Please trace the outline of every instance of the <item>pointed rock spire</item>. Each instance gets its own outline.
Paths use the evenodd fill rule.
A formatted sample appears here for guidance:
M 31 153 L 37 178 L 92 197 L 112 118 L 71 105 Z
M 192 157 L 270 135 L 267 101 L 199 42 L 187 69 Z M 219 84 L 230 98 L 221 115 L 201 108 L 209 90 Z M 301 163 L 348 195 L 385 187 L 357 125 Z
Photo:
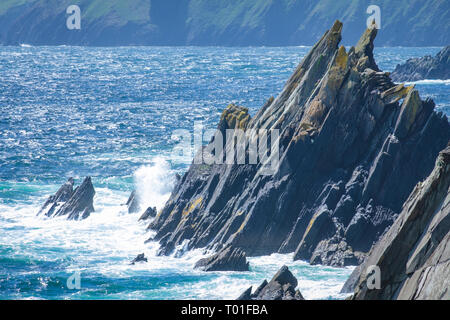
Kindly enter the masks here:
M 377 31 L 375 20 L 374 20 L 371 27 L 367 28 L 359 40 L 355 48 L 355 53 L 358 58 L 358 70 L 362 71 L 366 68 L 372 69 L 376 71 L 380 71 L 374 59 L 373 53 L 374 47 L 374 41 L 376 37 L 378 30 Z
M 356 46 L 348 51 L 338 45 L 341 38 L 342 23 L 337 20 L 300 63 L 278 97 L 269 100 L 247 125 L 247 130 L 279 129 L 279 169 L 271 176 L 258 175 L 258 165 L 247 164 L 223 165 L 192 165 L 175 188 L 169 200 L 148 228 L 156 230 L 154 240 L 160 241 L 162 254 L 169 254 L 188 239 L 189 249 L 204 248 L 214 250 L 229 244 L 249 256 L 295 252 L 297 258 L 339 266 L 361 261 L 374 243 L 392 223 L 415 184 L 429 174 L 437 154 L 450 140 L 450 126 L 445 116 L 433 111 L 433 102 L 422 101 L 408 88 L 394 85 L 387 74 L 379 71 L 373 58 L 373 44 L 377 31 L 374 27 L 366 30 Z M 241 116 L 228 107 L 221 124 L 235 126 Z

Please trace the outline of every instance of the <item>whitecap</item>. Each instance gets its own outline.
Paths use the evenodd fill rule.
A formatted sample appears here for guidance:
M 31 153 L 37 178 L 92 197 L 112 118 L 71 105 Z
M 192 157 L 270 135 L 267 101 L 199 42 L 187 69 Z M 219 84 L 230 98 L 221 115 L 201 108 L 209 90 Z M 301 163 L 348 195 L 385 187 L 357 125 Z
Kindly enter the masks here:
M 446 85 L 450 85 L 450 79 L 440 80 L 429 79 L 425 79 L 423 80 L 415 81 L 411 82 L 407 82 L 404 84 L 409 85 L 417 84 L 420 85 L 442 85 L 442 84 Z
M 140 202 L 140 207 L 144 210 L 149 207 L 156 207 L 158 210 L 162 208 L 170 196 L 175 180 L 175 176 L 170 167 L 170 165 L 163 157 L 156 157 L 150 165 L 141 166 L 134 174 L 134 180 L 135 182 L 137 195 Z

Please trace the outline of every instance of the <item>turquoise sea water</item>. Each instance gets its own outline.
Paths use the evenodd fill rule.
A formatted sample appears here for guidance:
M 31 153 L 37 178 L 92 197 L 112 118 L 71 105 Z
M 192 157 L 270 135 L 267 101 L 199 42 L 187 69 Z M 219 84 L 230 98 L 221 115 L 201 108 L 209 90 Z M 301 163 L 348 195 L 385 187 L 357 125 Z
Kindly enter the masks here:
M 90 48 L 76 47 L 0 47 L 0 299 L 224 299 L 234 299 L 250 285 L 257 286 L 264 278 L 269 278 L 285 263 L 299 279 L 299 287 L 305 297 L 311 299 L 344 298 L 338 292 L 352 270 L 309 265 L 304 262 L 292 262 L 292 255 L 275 255 L 250 259 L 251 273 L 205 273 L 191 268 L 204 253 L 200 250 L 184 253 L 180 247 L 175 257 L 156 257 L 157 243 L 143 243 L 152 235 L 145 231 L 146 225 L 137 222 L 139 214 L 128 214 L 124 204 L 131 190 L 137 188 L 145 198 L 144 206 L 155 205 L 161 209 L 170 194 L 176 172 L 182 173 L 188 165 L 172 163 L 169 157 L 175 142 L 170 138 L 175 129 L 193 130 L 193 122 L 200 120 L 209 128 L 214 128 L 224 107 L 232 102 L 249 107 L 251 115 L 271 96 L 279 93 L 288 77 L 309 48 L 303 47 L 269 48 L 162 47 Z M 83 176 L 92 176 L 96 193 L 94 204 L 96 211 L 86 221 L 47 220 L 35 215 L 46 198 L 72 175 L 79 184 Z M 440 48 L 377 48 L 376 61 L 382 70 L 389 71 L 408 58 L 437 53 Z M 438 110 L 450 115 L 450 81 L 425 81 L 415 83 L 422 96 L 434 98 Z M 80 272 L 81 289 L 67 289 L 66 280 L 75 272 Z M 129 261 L 142 251 L 149 257 L 149 263 L 130 266 Z

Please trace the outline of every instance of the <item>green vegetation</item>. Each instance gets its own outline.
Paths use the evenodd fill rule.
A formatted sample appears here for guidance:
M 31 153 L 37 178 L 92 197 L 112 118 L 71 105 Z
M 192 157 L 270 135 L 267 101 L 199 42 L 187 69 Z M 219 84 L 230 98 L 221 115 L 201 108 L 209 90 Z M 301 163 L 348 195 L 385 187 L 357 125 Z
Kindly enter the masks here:
M 2 0 L 0 3 L 0 15 L 5 13 L 5 12 L 11 8 L 20 6 L 26 3 L 31 3 L 35 1 L 33 0 Z
M 33 44 L 73 44 L 102 45 L 134 44 L 157 45 L 165 44 L 180 45 L 313 45 L 328 27 L 337 19 L 344 22 L 343 38 L 346 44 L 355 43 L 366 25 L 366 21 L 369 16 L 366 11 L 368 5 L 375 4 L 381 8 L 381 31 L 378 36 L 376 45 L 431 46 L 443 46 L 450 43 L 450 25 L 447 20 L 450 15 L 450 2 L 445 0 L 345 0 L 149 0 L 2 0 L 0 4 L 0 44 L 28 43 Z M 83 31 L 76 35 L 68 34 L 61 28 L 53 28 L 65 13 L 65 8 L 71 4 L 78 4 L 82 11 Z M 48 31 L 41 33 L 42 27 Z
M 84 12 L 84 17 L 89 20 L 93 21 L 102 17 L 110 15 L 116 15 L 121 21 L 140 22 L 149 22 L 150 16 L 150 1 L 146 0 L 135 0 L 131 1 L 115 0 L 110 0 L 106 1 L 100 0 L 95 0 L 91 1 L 81 1 L 86 8 Z

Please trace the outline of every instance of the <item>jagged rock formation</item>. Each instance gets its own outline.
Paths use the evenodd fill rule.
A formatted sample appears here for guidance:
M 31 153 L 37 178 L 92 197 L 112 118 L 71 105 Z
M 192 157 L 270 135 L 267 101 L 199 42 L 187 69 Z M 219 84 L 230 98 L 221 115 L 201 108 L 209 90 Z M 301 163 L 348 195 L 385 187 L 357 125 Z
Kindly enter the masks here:
M 386 234 L 374 247 L 359 271 L 356 271 L 358 280 L 353 299 L 437 299 L 450 300 L 450 147 L 448 147 L 439 154 L 434 170 L 424 182 L 419 182 L 405 203 L 402 211 L 398 218 Z M 369 290 L 367 284 L 367 269 L 371 266 L 379 266 L 381 282 L 380 289 Z
M 139 262 L 148 262 L 148 259 L 146 258 L 144 253 L 140 253 L 142 254 L 139 254 L 132 260 L 130 264 L 133 265 L 134 265 Z
M 145 221 L 151 218 L 153 218 L 157 215 L 157 211 L 156 207 L 150 207 L 146 209 L 146 210 L 141 216 L 138 221 Z
M 252 294 L 252 287 L 249 288 L 238 297 L 237 300 L 305 300 L 299 290 L 294 290 L 297 286 L 298 282 L 294 275 L 290 272 L 287 266 L 283 266 L 272 279 L 269 283 L 265 279 L 260 286 Z
M 95 193 L 90 177 L 86 177 L 80 186 L 79 186 L 73 190 L 74 181 L 72 177 L 63 185 L 60 188 L 55 195 L 50 196 L 41 209 L 38 214 L 44 213 L 44 215 L 48 217 L 67 216 L 67 220 L 80 220 L 85 219 L 90 216 L 91 213 L 95 211 L 93 205 L 93 200 Z
M 37 215 L 43 214 L 48 217 L 52 216 L 59 208 L 61 205 L 69 200 L 73 193 L 74 178 L 69 178 L 67 182 L 62 185 L 55 194 L 50 196 L 44 204 L 40 210 Z
M 392 80 L 397 82 L 404 81 L 416 81 L 426 79 L 450 79 L 450 46 L 448 46 L 443 49 L 434 57 L 428 55 L 421 58 L 416 58 L 408 59 L 405 64 L 397 65 L 391 76 Z
M 249 271 L 249 264 L 247 261 L 245 253 L 241 250 L 237 248 L 232 248 L 231 246 L 227 246 L 215 254 L 210 257 L 201 259 L 195 264 L 195 268 L 200 268 L 204 271 Z
M 251 120 L 246 109 L 233 105 L 224 110 L 218 128 L 219 132 L 234 128 L 242 129 L 250 136 L 249 141 L 255 141 L 254 130 L 267 129 L 279 146 L 279 164 L 269 176 L 266 169 L 275 156 L 259 159 L 258 164 L 207 164 L 194 162 L 174 189 L 170 199 L 148 227 L 156 231 L 154 239 L 161 243 L 160 254 L 168 254 L 188 239 L 188 248 L 205 248 L 218 250 L 228 245 L 241 249 L 249 256 L 295 252 L 295 259 L 338 266 L 360 263 L 372 246 L 393 222 L 417 181 L 424 179 L 431 171 L 437 154 L 445 147 L 450 137 L 450 127 L 446 116 L 434 111 L 435 103 L 429 99 L 422 101 L 414 87 L 393 84 L 388 74 L 380 71 L 373 58 L 373 42 L 378 30 L 374 28 L 366 30 L 357 44 L 347 52 L 343 46 L 339 47 L 342 24 L 337 20 L 301 62 L 277 98 L 270 98 Z M 213 138 L 210 144 L 203 149 L 206 153 L 217 141 Z M 226 151 L 234 143 L 227 140 L 223 143 Z M 275 136 L 273 129 L 279 130 L 279 140 Z
M 135 190 L 133 190 L 130 195 L 126 203 L 127 208 L 129 213 L 135 213 L 139 211 L 140 209 L 139 200 L 137 194 Z

